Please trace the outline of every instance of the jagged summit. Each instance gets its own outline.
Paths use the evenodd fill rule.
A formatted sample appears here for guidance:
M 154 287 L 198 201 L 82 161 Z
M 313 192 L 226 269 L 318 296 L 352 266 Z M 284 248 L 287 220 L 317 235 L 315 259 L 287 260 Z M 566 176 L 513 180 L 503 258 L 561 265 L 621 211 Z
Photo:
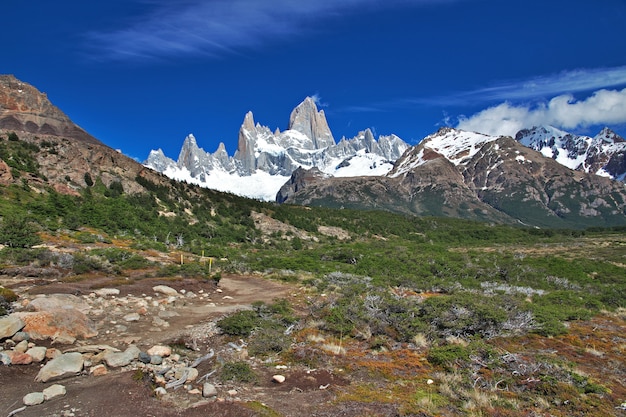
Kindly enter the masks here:
M 277 192 L 293 172 L 300 167 L 307 169 L 317 167 L 327 175 L 342 176 L 360 176 L 383 175 L 391 169 L 394 163 L 409 146 L 396 135 L 380 136 L 377 142 L 369 128 L 361 132 L 353 139 L 344 138 L 336 144 L 323 111 L 319 111 L 313 99 L 308 97 L 291 112 L 288 129 L 282 132 L 278 129 L 273 132 L 267 127 L 255 122 L 253 112 L 246 113 L 238 134 L 238 147 L 233 157 L 228 156 L 223 143 L 213 155 L 201 149 L 192 135 L 186 137 L 177 162 L 157 153 L 151 153 L 143 164 L 176 179 L 180 179 L 225 191 L 229 191 L 249 197 L 273 200 Z
M 610 129 L 605 128 L 597 135 L 593 137 L 571 134 L 550 126 L 542 127 L 521 130 L 515 137 L 517 141 L 572 169 L 580 171 L 608 177 L 622 181 L 626 180 L 626 141 Z
M 306 97 L 304 101 L 297 106 L 292 112 L 290 117 L 288 130 L 296 130 L 312 140 L 312 149 L 320 149 L 335 145 L 335 141 L 329 127 L 323 110 L 318 111 L 315 101 L 310 97 Z

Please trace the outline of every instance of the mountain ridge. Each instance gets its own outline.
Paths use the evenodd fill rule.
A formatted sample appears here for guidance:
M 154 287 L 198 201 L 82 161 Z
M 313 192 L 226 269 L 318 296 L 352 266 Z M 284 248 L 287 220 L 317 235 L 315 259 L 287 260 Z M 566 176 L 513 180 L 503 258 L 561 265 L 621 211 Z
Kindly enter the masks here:
M 172 178 L 242 195 L 267 200 L 274 200 L 277 192 L 295 170 L 301 167 L 308 168 L 317 167 L 332 176 L 366 176 L 381 175 L 393 168 L 393 163 L 410 146 L 396 135 L 380 136 L 377 141 L 369 128 L 360 132 L 352 139 L 343 138 L 336 143 L 326 120 L 324 110 L 318 110 L 314 100 L 307 96 L 290 114 L 288 129 L 282 132 L 278 129 L 273 132 L 267 127 L 255 122 L 253 112 L 246 113 L 238 134 L 238 147 L 232 158 L 227 154 L 224 144 L 220 143 L 215 153 L 209 153 L 199 147 L 193 134 L 188 135 L 183 142 L 180 154 L 176 161 L 164 155 L 162 151 L 151 151 L 144 164 Z M 272 182 L 272 186 L 259 187 L 261 182 Z

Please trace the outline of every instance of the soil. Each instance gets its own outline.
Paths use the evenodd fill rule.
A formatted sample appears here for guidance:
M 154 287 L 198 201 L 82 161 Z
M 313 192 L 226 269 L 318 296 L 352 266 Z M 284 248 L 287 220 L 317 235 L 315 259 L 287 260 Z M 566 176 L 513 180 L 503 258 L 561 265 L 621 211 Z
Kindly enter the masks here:
M 134 370 L 110 369 L 107 375 L 95 377 L 85 371 L 80 375 L 44 384 L 33 381 L 41 365 L 22 365 L 0 366 L 0 415 L 6 415 L 23 406 L 22 399 L 27 393 L 41 391 L 53 383 L 63 384 L 68 392 L 65 396 L 49 400 L 40 405 L 27 407 L 15 415 L 21 417 L 60 416 L 208 416 L 250 416 L 273 415 L 272 410 L 284 416 L 326 416 L 389 415 L 383 410 L 361 410 L 361 406 L 350 408 L 343 404 L 339 410 L 332 404 L 336 388 L 347 385 L 349 381 L 330 370 L 290 367 L 278 370 L 259 361 L 253 362 L 255 371 L 259 378 L 257 383 L 223 383 L 216 379 L 208 379 L 218 388 L 218 398 L 210 400 L 203 399 L 202 395 L 189 393 L 185 388 L 170 391 L 159 398 L 153 393 L 154 382 L 144 375 L 144 379 Z M 99 335 L 76 344 L 106 344 L 122 349 L 129 343 L 134 343 L 144 351 L 156 344 L 171 344 L 195 356 L 227 343 L 223 336 L 208 331 L 217 319 L 232 311 L 249 308 L 254 301 L 271 302 L 278 298 L 288 297 L 298 291 L 297 287 L 254 276 L 229 275 L 222 278 L 217 289 L 214 282 L 189 279 L 170 280 L 164 279 L 145 279 L 134 281 L 128 285 L 117 286 L 121 292 L 116 298 L 153 294 L 152 286 L 162 284 L 188 292 L 211 294 L 211 298 L 185 298 L 183 303 L 173 302 L 172 307 L 178 315 L 168 318 L 170 326 L 157 332 L 147 319 L 125 324 L 128 328 L 124 337 L 105 330 L 110 317 L 100 317 Z M 71 283 L 36 281 L 12 281 L 12 288 L 28 295 L 61 293 L 87 296 L 95 288 L 107 286 L 106 278 L 95 279 Z M 215 361 L 207 361 L 198 366 L 199 375 L 203 375 L 216 367 Z M 272 376 L 278 372 L 287 378 L 281 385 L 272 381 Z M 51 346 L 51 342 L 38 342 L 38 345 Z M 52 345 L 62 350 L 74 347 Z M 202 390 L 202 382 L 193 386 Z M 232 355 L 239 354 L 231 348 Z

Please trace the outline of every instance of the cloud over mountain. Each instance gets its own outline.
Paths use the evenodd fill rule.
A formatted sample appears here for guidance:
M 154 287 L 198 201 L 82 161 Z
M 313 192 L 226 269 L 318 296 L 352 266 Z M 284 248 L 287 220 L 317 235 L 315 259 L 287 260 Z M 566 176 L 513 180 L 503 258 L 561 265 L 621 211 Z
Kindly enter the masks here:
M 513 135 L 524 127 L 544 125 L 550 125 L 561 128 L 573 129 L 595 125 L 612 125 L 626 123 L 626 88 L 621 90 L 611 90 L 603 89 L 596 91 L 590 96 L 581 100 L 576 100 L 572 94 L 563 94 L 555 97 L 547 102 L 534 105 L 527 104 L 517 105 L 506 102 L 488 108 L 468 117 L 461 117 L 457 125 L 459 129 L 474 131 L 495 135 Z

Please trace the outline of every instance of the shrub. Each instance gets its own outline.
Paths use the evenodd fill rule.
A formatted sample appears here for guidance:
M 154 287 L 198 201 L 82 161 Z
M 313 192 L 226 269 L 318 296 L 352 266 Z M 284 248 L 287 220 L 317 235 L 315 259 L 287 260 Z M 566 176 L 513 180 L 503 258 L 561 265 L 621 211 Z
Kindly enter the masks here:
M 258 378 L 248 363 L 241 361 L 237 361 L 233 362 L 229 362 L 225 363 L 222 369 L 221 373 L 221 377 L 222 381 L 228 381 L 247 382 L 252 383 L 256 382 Z
M 245 310 L 233 314 L 218 321 L 217 324 L 225 334 L 233 336 L 242 336 L 246 337 L 250 335 L 254 329 L 260 326 L 261 320 L 256 312 L 249 310 Z
M 40 243 L 41 239 L 37 233 L 37 227 L 28 219 L 22 216 L 6 216 L 0 224 L 0 243 L 8 246 L 12 248 L 29 248 Z
M 291 339 L 285 335 L 283 329 L 275 326 L 273 327 L 268 326 L 262 328 L 262 331 L 255 332 L 248 345 L 248 349 L 250 354 L 255 356 L 260 355 L 265 355 L 273 353 L 279 353 L 288 349 L 291 343 Z

